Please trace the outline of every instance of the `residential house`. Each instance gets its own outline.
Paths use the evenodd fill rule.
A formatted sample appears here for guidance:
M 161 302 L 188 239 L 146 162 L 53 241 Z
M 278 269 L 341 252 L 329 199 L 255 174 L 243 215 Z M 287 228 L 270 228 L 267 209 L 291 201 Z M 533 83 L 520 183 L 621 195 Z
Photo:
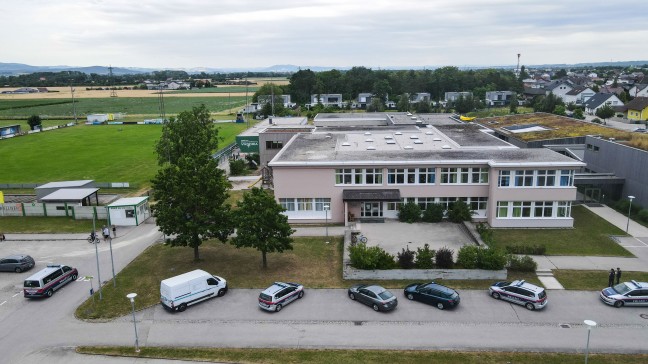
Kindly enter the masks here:
M 410 96 L 410 103 L 426 102 L 430 102 L 431 100 L 431 94 L 426 92 L 421 92 L 423 93 L 415 93 Z
M 552 94 L 559 97 L 564 100 L 565 95 L 573 89 L 574 87 L 570 81 L 558 80 L 546 85 L 545 90 L 546 95 Z
M 624 88 L 620 86 L 616 87 L 612 87 L 611 85 L 604 85 L 599 87 L 599 92 L 602 93 L 617 94 L 615 95 L 619 96 L 624 92 Z
M 473 96 L 472 92 L 445 92 L 444 100 L 447 102 L 454 101 L 458 99 L 461 95 L 464 98 L 471 97 Z
M 513 95 L 513 91 L 489 91 L 485 93 L 486 106 L 504 106 L 510 104 L 511 99 Z
M 374 96 L 372 93 L 359 93 L 356 99 L 352 104 L 352 108 L 357 109 L 366 109 L 368 105 L 370 105 Z
M 342 109 L 343 105 L 343 101 L 342 94 L 311 94 L 311 101 L 309 106 L 313 106 L 318 104 L 322 104 L 324 106 L 336 106 Z
M 630 88 L 628 92 L 631 97 L 648 97 L 648 84 L 636 84 Z
M 623 107 L 626 118 L 630 120 L 644 121 L 648 120 L 648 97 L 636 97 Z
M 266 104 L 272 102 L 272 98 L 274 97 L 276 104 L 280 100 L 285 108 L 293 108 L 296 104 L 291 102 L 291 95 L 287 94 L 283 95 L 259 95 L 257 99 L 257 101 L 261 107 Z
M 623 102 L 614 94 L 609 94 L 597 93 L 585 102 L 585 112 L 591 115 L 595 115 L 597 110 L 604 105 L 608 105 L 612 107 L 623 106 Z
M 571 90 L 564 95 L 562 99 L 565 104 L 573 103 L 577 105 L 583 104 L 596 93 L 588 87 L 576 86 Z

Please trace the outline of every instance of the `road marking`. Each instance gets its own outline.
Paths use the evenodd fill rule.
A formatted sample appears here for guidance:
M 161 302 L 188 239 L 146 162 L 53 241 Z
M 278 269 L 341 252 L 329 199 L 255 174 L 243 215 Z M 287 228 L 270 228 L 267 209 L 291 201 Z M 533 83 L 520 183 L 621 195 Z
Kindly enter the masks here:
M 19 292 L 15 294 L 12 296 L 12 298 L 17 296 L 22 292 Z
M 4 305 L 7 301 L 2 301 L 4 302 L 0 303 L 0 306 Z

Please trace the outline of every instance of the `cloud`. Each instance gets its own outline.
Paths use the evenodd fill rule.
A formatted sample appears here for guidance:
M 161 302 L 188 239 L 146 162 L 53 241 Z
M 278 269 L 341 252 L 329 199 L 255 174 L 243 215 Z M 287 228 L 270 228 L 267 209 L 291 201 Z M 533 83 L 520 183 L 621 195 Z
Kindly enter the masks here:
M 612 3 L 594 3 L 582 0 L 533 2 L 512 0 L 475 0 L 431 1 L 427 0 L 373 1 L 330 0 L 218 1 L 199 0 L 81 1 L 75 0 L 37 1 L 13 1 L 3 9 L 0 19 L 4 29 L 13 29 L 0 35 L 3 47 L 3 62 L 18 62 L 39 65 L 111 65 L 147 67 L 256 67 L 277 64 L 384 67 L 390 66 L 487 65 L 515 64 L 519 52 L 525 64 L 589 62 L 608 60 L 631 60 L 648 59 L 648 51 L 637 42 L 646 38 L 645 15 L 648 11 L 648 2 L 623 0 Z

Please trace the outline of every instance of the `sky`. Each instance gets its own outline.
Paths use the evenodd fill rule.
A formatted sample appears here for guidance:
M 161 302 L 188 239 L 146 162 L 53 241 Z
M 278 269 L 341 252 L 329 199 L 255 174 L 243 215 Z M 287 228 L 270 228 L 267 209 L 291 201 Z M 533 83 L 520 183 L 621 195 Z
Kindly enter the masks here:
M 69 0 L 0 0 L 0 62 L 48 66 L 56 65 L 161 68 L 253 68 L 283 65 L 338 67 L 363 66 L 373 68 L 516 65 L 519 52 L 521 64 L 531 65 L 538 64 L 648 60 L 648 0 L 585 1 L 581 0 L 364 0 Z

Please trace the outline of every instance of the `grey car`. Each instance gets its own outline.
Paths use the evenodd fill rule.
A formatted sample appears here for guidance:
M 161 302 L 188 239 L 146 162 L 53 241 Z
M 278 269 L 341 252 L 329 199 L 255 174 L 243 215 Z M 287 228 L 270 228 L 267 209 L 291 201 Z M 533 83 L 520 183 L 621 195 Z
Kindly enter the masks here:
M 35 263 L 34 259 L 30 255 L 16 254 L 0 259 L 0 271 L 13 272 L 20 273 L 28 270 L 34 267 Z
M 348 289 L 348 295 L 351 300 L 356 300 L 373 308 L 374 311 L 389 311 L 395 308 L 398 303 L 396 297 L 390 292 L 381 286 L 375 285 L 371 285 L 357 284 Z

